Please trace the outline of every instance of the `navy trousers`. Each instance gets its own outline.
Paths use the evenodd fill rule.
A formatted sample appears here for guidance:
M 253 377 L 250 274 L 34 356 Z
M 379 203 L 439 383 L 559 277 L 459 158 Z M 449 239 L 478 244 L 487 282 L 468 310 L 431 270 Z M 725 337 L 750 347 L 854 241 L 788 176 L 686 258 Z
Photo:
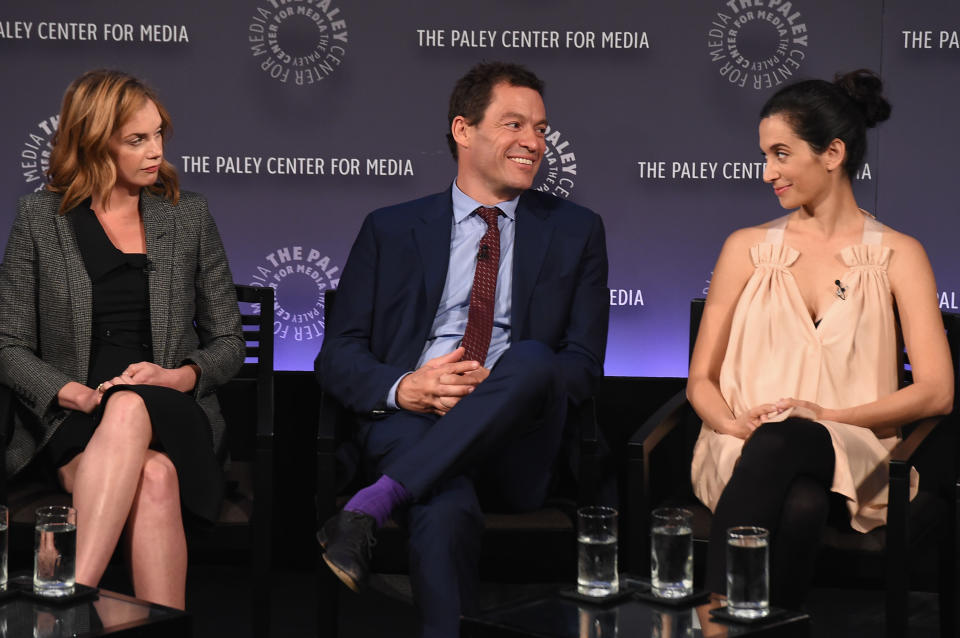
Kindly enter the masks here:
M 553 351 L 537 341 L 523 341 L 512 344 L 481 384 L 443 417 L 402 411 L 364 424 L 361 433 L 364 465 L 373 476 L 385 474 L 404 485 L 415 500 L 404 512 L 395 512 L 395 518 L 408 529 L 411 582 L 422 625 L 422 635 L 429 638 L 459 636 L 459 614 L 474 610 L 478 573 L 478 564 L 483 518 L 477 491 L 493 497 L 502 511 L 527 511 L 539 508 L 544 502 L 561 439 L 566 410 L 566 397 L 555 369 Z

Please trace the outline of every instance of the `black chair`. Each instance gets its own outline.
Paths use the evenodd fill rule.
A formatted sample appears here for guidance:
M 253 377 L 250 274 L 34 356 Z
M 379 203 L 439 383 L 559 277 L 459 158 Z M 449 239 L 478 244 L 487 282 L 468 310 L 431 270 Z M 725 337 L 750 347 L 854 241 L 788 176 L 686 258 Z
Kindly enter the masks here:
M 533 574 L 543 580 L 566 579 L 573 583 L 576 561 L 575 508 L 581 504 L 594 504 L 605 474 L 603 445 L 595 414 L 595 403 L 590 399 L 569 412 L 564 436 L 577 442 L 571 446 L 566 439 L 562 448 L 572 450 L 571 456 L 558 460 L 558 465 L 574 467 L 575 471 L 566 472 L 558 467 L 558 474 L 566 477 L 551 492 L 555 495 L 541 510 L 519 514 L 486 513 L 479 574 L 482 580 L 495 579 L 499 582 L 528 582 Z M 359 452 L 353 443 L 354 415 L 329 395 L 321 391 L 319 423 L 317 438 L 317 489 L 316 500 L 318 527 L 337 511 L 352 493 L 362 485 L 358 472 Z M 374 573 L 404 573 L 408 570 L 405 533 L 392 521 L 378 531 L 372 567 Z M 318 636 L 334 637 L 338 634 L 338 597 L 342 586 L 318 553 Z M 325 314 L 328 318 L 334 307 L 335 289 L 325 292 Z
M 941 636 L 956 636 L 960 606 L 957 596 L 957 584 L 960 579 L 957 550 L 958 517 L 960 513 L 960 473 L 957 468 L 960 445 L 957 431 L 960 394 L 956 386 L 954 408 L 949 416 L 922 421 L 902 427 L 904 439 L 891 455 L 888 524 L 867 534 L 831 527 L 825 533 L 817 567 L 817 583 L 853 586 L 882 586 L 886 593 L 886 636 L 905 636 L 911 576 L 918 585 L 930 578 L 928 566 L 937 572 Z M 712 516 L 709 510 L 693 496 L 690 477 L 693 448 L 702 425 L 682 391 L 668 401 L 635 432 L 628 445 L 627 531 L 627 563 L 629 570 L 645 574 L 649 568 L 649 517 L 651 509 L 665 505 L 686 507 L 693 512 L 696 579 L 701 580 Z M 960 314 L 942 313 L 955 370 L 955 386 L 960 380 L 956 371 L 960 358 Z M 690 349 L 692 353 L 705 300 L 696 298 L 690 306 Z M 910 467 L 917 467 L 921 477 L 920 492 L 912 502 L 908 498 Z M 904 356 L 900 368 L 902 384 L 910 382 L 908 362 Z
M 225 448 L 230 459 L 227 475 L 227 491 L 217 524 L 210 532 L 187 533 L 191 558 L 225 556 L 233 562 L 237 556 L 249 557 L 253 573 L 253 592 L 252 607 L 254 636 L 269 636 L 270 612 L 270 579 L 272 540 L 274 397 L 273 378 L 273 320 L 274 292 L 272 288 L 236 285 L 238 300 L 242 305 L 241 314 L 246 343 L 246 361 L 238 374 L 217 392 L 226 423 Z M 11 519 L 11 547 L 32 547 L 33 513 L 37 507 L 51 504 L 70 505 L 72 498 L 34 468 L 29 467 L 7 484 L 6 471 L 0 471 L 0 499 L 9 506 Z M 0 385 L 0 416 L 3 420 L 4 446 L 8 443 L 12 427 L 12 415 L 16 403 L 9 388 Z M 5 455 L 0 455 L 0 470 L 5 470 Z M 17 552 L 28 556 L 28 549 Z
M 252 570 L 252 603 L 253 635 L 259 637 L 270 636 L 271 595 L 270 574 L 272 562 L 272 530 L 274 487 L 274 290 L 269 287 L 238 285 L 236 289 L 246 345 L 246 360 L 238 374 L 216 392 L 227 426 L 224 445 L 229 457 L 226 495 L 217 524 L 210 534 L 198 534 L 189 538 L 191 554 L 211 556 L 223 554 L 231 561 L 238 556 L 249 557 Z

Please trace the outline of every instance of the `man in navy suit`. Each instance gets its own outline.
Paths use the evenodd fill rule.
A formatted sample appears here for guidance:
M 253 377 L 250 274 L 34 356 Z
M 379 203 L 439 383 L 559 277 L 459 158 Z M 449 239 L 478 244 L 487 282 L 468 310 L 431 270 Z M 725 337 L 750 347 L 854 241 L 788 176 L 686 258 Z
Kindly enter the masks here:
M 347 261 L 316 369 L 324 390 L 357 414 L 364 467 L 378 480 L 357 493 L 317 534 L 329 567 L 349 586 L 357 591 L 365 580 L 376 529 L 392 516 L 408 529 L 412 585 L 426 636 L 457 636 L 460 611 L 470 611 L 474 602 L 483 518 L 479 501 L 510 511 L 528 511 L 543 505 L 559 446 L 568 403 L 587 399 L 602 372 L 609 308 L 605 239 L 601 219 L 587 208 L 530 189 L 544 155 L 547 124 L 541 81 L 527 69 L 510 63 L 478 64 L 457 82 L 450 100 L 448 142 L 459 167 L 453 185 L 442 193 L 375 211 L 364 222 Z M 465 356 L 480 332 L 480 355 Z M 482 322 L 481 298 L 489 298 L 486 324 Z

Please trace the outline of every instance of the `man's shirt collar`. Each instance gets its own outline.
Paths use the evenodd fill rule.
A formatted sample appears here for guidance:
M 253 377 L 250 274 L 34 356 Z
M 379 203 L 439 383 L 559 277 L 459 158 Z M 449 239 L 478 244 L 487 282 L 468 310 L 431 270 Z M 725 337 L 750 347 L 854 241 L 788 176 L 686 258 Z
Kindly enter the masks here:
M 452 186 L 452 196 L 453 210 L 455 218 L 455 223 L 459 223 L 479 207 L 484 205 L 462 192 L 457 185 L 455 180 Z M 516 210 L 520 194 L 513 199 L 495 204 L 508 218 L 515 221 Z

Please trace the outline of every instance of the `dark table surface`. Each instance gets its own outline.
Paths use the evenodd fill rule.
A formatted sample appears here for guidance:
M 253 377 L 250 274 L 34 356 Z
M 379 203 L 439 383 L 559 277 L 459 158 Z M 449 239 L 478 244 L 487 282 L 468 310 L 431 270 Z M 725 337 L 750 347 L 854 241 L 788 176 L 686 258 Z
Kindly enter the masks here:
M 809 635 L 809 616 L 798 612 L 785 612 L 752 624 L 738 624 L 713 621 L 708 611 L 716 602 L 680 609 L 653 604 L 631 597 L 622 602 L 604 607 L 583 603 L 553 594 L 487 611 L 461 620 L 461 638 L 681 638 L 741 636 L 758 637 L 805 637 Z
M 96 595 L 74 602 L 53 604 L 37 601 L 20 594 L 0 599 L 0 638 L 56 638 L 96 636 L 112 636 L 130 638 L 188 637 L 192 635 L 192 623 L 190 615 L 186 612 L 153 604 L 114 592 L 100 590 Z M 30 575 L 11 578 L 7 588 L 14 588 L 32 583 Z

